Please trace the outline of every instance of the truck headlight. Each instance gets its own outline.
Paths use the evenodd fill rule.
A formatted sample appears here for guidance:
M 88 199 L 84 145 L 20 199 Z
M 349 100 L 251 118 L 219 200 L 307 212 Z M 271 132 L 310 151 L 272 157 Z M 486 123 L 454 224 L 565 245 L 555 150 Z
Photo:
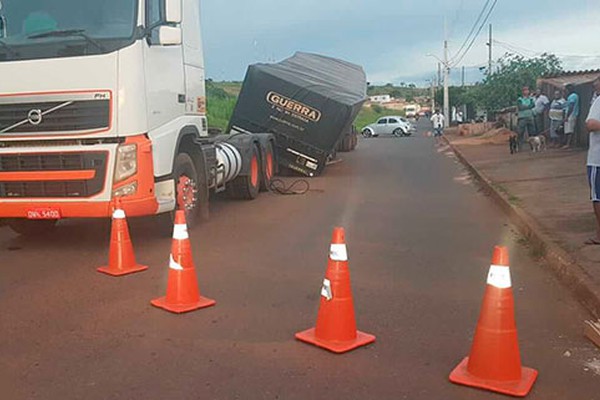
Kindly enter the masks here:
M 137 144 L 126 144 L 118 147 L 117 152 L 117 156 L 115 172 L 114 177 L 115 182 L 119 182 L 124 180 L 134 175 L 137 171 Z

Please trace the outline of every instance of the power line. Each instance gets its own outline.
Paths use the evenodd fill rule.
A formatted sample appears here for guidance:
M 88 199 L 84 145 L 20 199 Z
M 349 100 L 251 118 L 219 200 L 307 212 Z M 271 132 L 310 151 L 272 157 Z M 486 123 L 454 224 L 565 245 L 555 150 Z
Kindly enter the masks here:
M 516 52 L 522 55 L 525 55 L 521 53 L 529 53 L 533 55 L 541 55 L 545 53 L 549 53 L 548 51 L 544 52 L 534 50 L 527 48 L 514 44 L 497 40 L 494 40 L 494 44 L 495 43 L 508 50 Z M 559 57 L 564 58 L 600 58 L 600 55 L 567 54 L 561 53 L 550 53 Z
M 463 42 L 460 48 L 459 49 L 451 59 L 451 63 L 465 47 L 466 45 L 469 41 L 471 37 L 471 36 L 475 31 L 476 30 L 479 23 L 491 1 L 492 0 L 487 0 L 482 9 L 471 29 L 471 30 Z
M 454 62 L 455 65 L 459 64 L 464 58 L 468 53 L 472 47 L 475 41 L 481 32 L 483 28 L 489 19 L 498 1 L 499 0 L 494 0 L 494 1 L 489 9 L 487 14 L 476 33 L 473 37 L 469 45 L 465 50 L 461 56 L 459 60 Z

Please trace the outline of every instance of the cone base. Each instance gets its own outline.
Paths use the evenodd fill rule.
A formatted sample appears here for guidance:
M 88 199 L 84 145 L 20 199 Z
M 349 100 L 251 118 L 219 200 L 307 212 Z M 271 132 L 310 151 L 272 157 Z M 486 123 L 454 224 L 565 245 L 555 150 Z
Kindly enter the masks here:
M 204 297 L 200 297 L 198 301 L 194 303 L 183 305 L 179 305 L 167 304 L 166 296 L 153 300 L 151 300 L 151 304 L 156 307 L 160 308 L 173 313 L 180 314 L 212 306 L 216 304 L 216 300 L 209 299 Z
M 144 271 L 148 269 L 148 266 L 142 265 L 136 265 L 122 270 L 110 268 L 109 266 L 104 266 L 96 269 L 97 271 L 115 277 L 127 275 L 135 273 Z
M 467 368 L 469 357 L 466 357 L 452 372 L 449 378 L 452 383 L 478 388 L 518 397 L 525 397 L 530 391 L 538 375 L 538 371 L 522 366 L 521 379 L 517 381 L 496 381 L 478 378 L 469 373 Z
M 315 327 L 302 332 L 296 333 L 295 337 L 299 340 L 325 349 L 335 353 L 343 353 L 374 342 L 376 336 L 358 331 L 357 332 L 357 336 L 355 340 L 341 342 L 337 341 L 327 341 L 319 339 L 315 336 Z

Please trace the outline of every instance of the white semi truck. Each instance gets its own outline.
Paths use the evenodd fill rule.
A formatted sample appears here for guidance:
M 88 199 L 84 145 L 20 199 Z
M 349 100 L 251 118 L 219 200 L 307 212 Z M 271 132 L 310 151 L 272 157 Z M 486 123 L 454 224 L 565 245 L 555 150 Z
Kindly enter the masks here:
M 63 218 L 110 217 L 117 198 L 129 217 L 169 213 L 178 208 L 187 210 L 189 224 L 208 216 L 209 192 L 228 189 L 235 197 L 251 199 L 268 186 L 276 168 L 273 137 L 268 134 L 243 134 L 209 137 L 206 116 L 205 76 L 200 17 L 200 0 L 0 0 L 0 215 L 17 233 L 28 234 L 43 232 Z

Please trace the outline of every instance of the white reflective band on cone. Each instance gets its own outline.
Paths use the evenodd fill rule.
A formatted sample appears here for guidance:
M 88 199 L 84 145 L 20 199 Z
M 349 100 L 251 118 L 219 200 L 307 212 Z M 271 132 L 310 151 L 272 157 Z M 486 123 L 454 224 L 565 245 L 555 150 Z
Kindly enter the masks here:
M 115 209 L 113 213 L 112 219 L 125 219 L 126 217 L 124 210 L 120 209 Z
M 169 268 L 172 269 L 176 270 L 181 271 L 184 269 L 182 265 L 181 265 L 175 261 L 172 255 L 170 255 L 170 257 Z
M 321 296 L 325 297 L 328 301 L 332 300 L 333 299 L 333 295 L 331 287 L 331 283 L 329 279 L 324 279 L 323 284 L 321 291 Z
M 487 284 L 502 289 L 504 289 L 512 287 L 510 272 L 509 267 L 505 266 L 491 265 L 488 275 Z
M 175 225 L 174 226 L 173 239 L 180 240 L 188 239 L 189 237 L 188 232 L 187 225 L 183 224 L 177 224 Z
M 336 261 L 348 261 L 348 257 L 346 245 L 344 244 L 331 244 L 330 249 L 330 259 Z

